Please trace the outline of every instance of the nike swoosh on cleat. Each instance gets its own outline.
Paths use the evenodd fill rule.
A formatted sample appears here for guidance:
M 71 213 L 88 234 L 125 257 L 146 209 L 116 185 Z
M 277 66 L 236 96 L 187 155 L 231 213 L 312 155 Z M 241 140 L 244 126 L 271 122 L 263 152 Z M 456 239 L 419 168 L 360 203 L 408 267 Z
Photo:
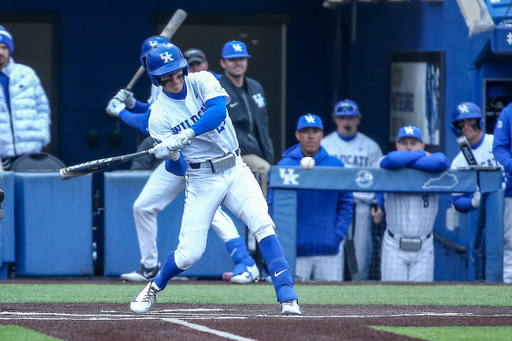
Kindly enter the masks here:
M 287 269 L 283 270 L 277 273 L 278 272 L 274 272 L 274 277 L 277 277 L 284 272 L 288 270 L 285 270 Z
M 230 103 L 229 106 L 231 108 L 233 108 L 238 105 L 238 102 L 234 102 L 236 103 Z

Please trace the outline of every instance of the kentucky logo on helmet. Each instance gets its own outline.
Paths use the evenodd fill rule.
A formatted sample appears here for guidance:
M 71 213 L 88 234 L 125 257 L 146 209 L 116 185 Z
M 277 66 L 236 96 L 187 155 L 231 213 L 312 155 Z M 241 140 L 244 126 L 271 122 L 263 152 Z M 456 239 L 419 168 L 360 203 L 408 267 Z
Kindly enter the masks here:
M 173 57 L 172 59 L 172 54 L 170 54 L 166 51 L 165 53 L 160 54 L 160 58 L 165 61 L 163 62 L 166 63 L 174 61 Z
M 469 109 L 467 105 L 463 104 L 464 105 L 459 105 L 458 107 L 460 112 L 463 113 L 468 113 L 469 111 Z
M 159 44 L 160 42 L 155 40 L 151 40 L 150 42 L 149 40 L 149 44 L 152 48 L 153 47 Z

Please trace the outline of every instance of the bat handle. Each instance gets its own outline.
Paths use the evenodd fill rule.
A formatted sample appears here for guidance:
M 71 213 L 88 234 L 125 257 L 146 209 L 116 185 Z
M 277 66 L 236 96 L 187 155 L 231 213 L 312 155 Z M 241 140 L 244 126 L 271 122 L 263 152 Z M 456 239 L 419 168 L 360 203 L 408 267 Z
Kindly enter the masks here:
M 133 77 L 125 89 L 129 91 L 131 91 L 131 90 L 137 81 L 142 75 L 145 71 L 145 68 L 142 66 L 140 66 L 137 72 Z

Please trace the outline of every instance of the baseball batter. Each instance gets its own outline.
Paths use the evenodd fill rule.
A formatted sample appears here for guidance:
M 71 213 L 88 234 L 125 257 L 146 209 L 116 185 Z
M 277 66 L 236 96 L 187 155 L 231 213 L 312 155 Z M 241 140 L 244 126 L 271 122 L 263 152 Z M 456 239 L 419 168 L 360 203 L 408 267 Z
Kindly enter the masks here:
M 150 50 L 147 60 L 148 72 L 153 84 L 162 86 L 162 92 L 153 106 L 149 122 L 150 135 L 161 144 L 155 145 L 155 157 L 164 158 L 166 169 L 177 175 L 186 175 L 186 197 L 178 247 L 168 257 L 159 275 L 142 290 L 132 301 L 130 305 L 132 311 L 139 313 L 147 312 L 170 280 L 198 261 L 205 250 L 208 230 L 218 206 L 223 203 L 245 223 L 258 241 L 263 258 L 267 263 L 281 309 L 281 315 L 301 315 L 292 278 L 280 244 L 274 231 L 274 224 L 267 211 L 267 205 L 259 186 L 251 171 L 242 161 L 234 128 L 225 107 L 230 98 L 213 75 L 204 71 L 188 75 L 188 65 L 181 51 L 175 44 L 163 43 Z
M 134 216 L 141 255 L 141 267 L 134 272 L 121 275 L 122 279 L 130 281 L 149 281 L 155 278 L 160 269 L 158 262 L 157 233 L 158 229 L 157 222 L 157 214 L 170 204 L 185 188 L 185 179 L 165 171 L 165 164 L 161 163 L 153 172 L 133 205 Z M 249 283 L 259 277 L 259 271 L 254 260 L 248 255 L 246 243 L 240 236 L 230 217 L 219 207 L 212 221 L 212 227 L 226 245 L 228 251 L 235 263 L 231 282 L 240 284 Z M 160 92 L 162 88 L 152 85 L 152 97 L 145 104 L 135 100 L 132 93 L 124 89 L 120 90 L 109 103 L 107 111 L 110 115 L 117 116 L 124 122 L 147 135 L 148 131 L 148 122 L 151 111 L 150 107 Z M 169 40 L 160 36 L 154 36 L 145 40 L 142 46 L 141 63 L 145 68 L 147 55 L 151 47 Z M 124 109 L 125 105 L 128 110 Z
M 321 144 L 329 154 L 340 159 L 347 168 L 360 167 L 365 167 L 378 168 L 378 163 L 383 154 L 378 144 L 374 141 L 362 133 L 358 132 L 358 127 L 362 118 L 358 106 L 354 101 L 346 99 L 338 102 L 335 106 L 333 114 L 333 118 L 338 130 L 328 135 L 322 140 Z M 358 267 L 358 272 L 352 275 L 352 280 L 368 280 L 372 253 L 372 221 L 370 204 L 375 197 L 375 193 L 363 192 L 354 193 L 354 200 L 356 204 L 356 209 L 354 243 Z M 382 204 L 382 195 L 378 194 L 378 199 L 381 206 L 376 209 L 381 212 Z
M 387 226 L 383 239 L 381 262 L 381 281 L 405 281 L 428 282 L 433 281 L 434 269 L 434 256 L 433 227 L 438 210 L 439 195 L 435 194 L 420 194 L 384 193 L 384 204 Z M 427 171 L 443 171 L 450 167 L 449 161 L 444 154 L 440 153 L 431 154 L 425 151 L 421 130 L 413 126 L 407 126 L 400 129 L 396 139 L 396 151 L 390 153 L 381 159 L 379 167 L 387 169 L 397 169 L 405 167 Z

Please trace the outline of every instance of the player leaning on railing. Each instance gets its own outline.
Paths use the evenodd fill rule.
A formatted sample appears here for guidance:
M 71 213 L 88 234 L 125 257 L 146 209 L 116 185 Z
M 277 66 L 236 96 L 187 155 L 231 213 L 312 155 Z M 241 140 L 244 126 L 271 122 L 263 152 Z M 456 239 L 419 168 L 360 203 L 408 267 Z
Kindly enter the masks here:
M 384 206 L 386 214 L 387 229 L 384 234 L 382 245 L 381 270 L 381 281 L 413 281 L 426 282 L 433 281 L 434 269 L 434 257 L 433 228 L 438 209 L 439 198 L 438 194 L 384 193 Z M 396 145 L 397 151 L 392 152 L 382 158 L 379 167 L 392 170 L 403 168 L 408 168 L 426 171 L 442 171 L 449 168 L 449 161 L 443 153 L 432 153 L 426 152 L 422 134 L 420 128 L 408 126 L 400 129 L 396 139 Z M 381 217 L 374 217 L 375 223 L 380 223 Z

